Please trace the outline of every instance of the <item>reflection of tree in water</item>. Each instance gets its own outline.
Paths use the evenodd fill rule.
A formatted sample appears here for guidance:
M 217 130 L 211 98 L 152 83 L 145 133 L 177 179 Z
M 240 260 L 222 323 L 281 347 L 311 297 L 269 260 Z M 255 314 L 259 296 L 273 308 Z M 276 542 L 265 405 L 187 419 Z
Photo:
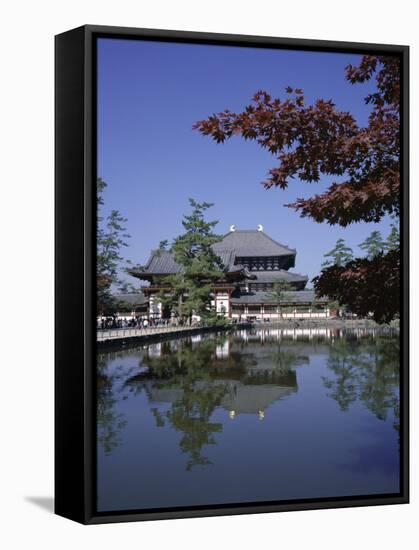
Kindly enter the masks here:
M 360 373 L 360 399 L 365 402 L 366 406 L 381 420 L 385 420 L 389 409 L 393 411 L 396 420 L 394 424 L 395 430 L 399 429 L 400 410 L 399 405 L 400 400 L 399 396 L 400 378 L 400 347 L 398 338 L 389 338 L 381 337 L 367 345 L 366 353 L 362 354 L 358 360 Z
M 97 414 L 96 418 L 97 426 L 97 437 L 98 441 L 103 447 L 105 454 L 110 454 L 121 442 L 120 433 L 126 424 L 122 414 L 117 414 L 114 409 L 121 398 L 120 392 L 117 388 L 117 383 L 123 379 L 121 367 L 116 368 L 109 372 L 108 365 L 110 354 L 98 354 L 97 359 L 97 379 L 96 408 Z
M 222 384 L 216 383 L 211 379 L 209 367 L 215 350 L 217 340 L 208 340 L 194 347 L 189 341 L 182 342 L 176 351 L 171 351 L 169 344 L 162 344 L 162 357 L 145 357 L 141 365 L 149 367 L 147 372 L 136 376 L 126 382 L 132 387 L 141 385 L 147 380 L 153 381 L 151 386 L 143 385 L 147 388 L 151 399 L 153 392 L 168 391 L 173 397 L 170 410 L 163 413 L 156 408 L 151 409 L 158 427 L 164 427 L 168 421 L 174 429 L 182 434 L 179 444 L 182 452 L 189 455 L 187 471 L 196 465 L 205 465 L 211 463 L 209 459 L 202 455 L 202 448 L 206 445 L 216 444 L 214 434 L 222 431 L 222 424 L 211 422 L 210 417 L 226 392 L 226 387 Z
M 276 351 L 272 355 L 272 361 L 276 368 L 275 371 L 278 373 L 282 372 L 286 373 L 290 371 L 292 367 L 294 367 L 298 365 L 307 364 L 309 363 L 309 357 L 295 352 L 295 351 L 287 349 L 284 350 L 281 345 L 278 345 Z
M 342 411 L 348 410 L 351 404 L 357 400 L 361 400 L 376 417 L 384 421 L 387 417 L 388 411 L 392 410 L 396 419 L 394 429 L 399 430 L 399 391 L 400 353 L 398 336 L 378 333 L 375 337 L 369 336 L 358 340 L 349 338 L 340 339 L 331 344 L 328 361 L 328 367 L 334 374 L 334 378 L 323 377 L 324 386 L 332 391 L 327 395 L 336 400 Z
M 256 343 L 243 344 L 232 335 L 220 339 L 211 337 L 194 344 L 188 339 L 159 343 L 159 356 L 154 356 L 152 347 L 147 349 L 135 376 L 116 361 L 132 355 L 132 350 L 99 354 L 97 366 L 97 426 L 98 440 L 107 455 L 121 443 L 121 432 L 126 424 L 123 415 L 116 412 L 118 403 L 127 397 L 127 391 L 134 394 L 144 391 L 151 402 L 169 404 L 169 411 L 155 405 L 151 408 L 157 427 L 169 426 L 180 433 L 179 447 L 188 456 L 187 469 L 212 463 L 203 453 L 204 446 L 217 444 L 216 437 L 222 430 L 222 423 L 210 422 L 216 407 L 235 410 L 236 414 L 253 414 L 259 404 L 262 409 L 277 400 L 298 390 L 295 367 L 309 362 L 304 345 L 285 338 L 278 346 L 278 340 L 260 345 Z M 356 400 L 361 400 L 376 417 L 384 420 L 391 409 L 396 419 L 394 427 L 399 429 L 399 338 L 386 334 L 358 338 L 348 333 L 330 342 L 323 338 L 308 342 L 311 348 L 319 343 L 328 346 L 328 366 L 332 375 L 323 378 L 324 385 L 342 410 L 348 410 Z
M 335 375 L 334 379 L 323 377 L 323 381 L 326 388 L 330 390 L 329 396 L 335 399 L 342 411 L 348 411 L 350 404 L 357 400 L 356 379 L 356 369 L 354 365 L 354 360 L 358 353 L 357 340 L 338 339 L 330 347 L 329 356 L 327 361 L 328 367 Z
M 297 360 L 307 362 L 309 358 L 303 358 L 291 352 L 278 351 L 273 362 L 271 353 L 268 357 L 269 368 L 260 368 L 260 358 L 251 353 L 245 354 L 231 351 L 221 359 L 217 357 L 216 348 L 226 342 L 226 338 L 205 340 L 195 345 L 186 339 L 179 342 L 175 351 L 168 342 L 162 344 L 160 357 L 145 356 L 140 366 L 147 367 L 147 371 L 130 378 L 126 383 L 135 392 L 145 389 L 151 400 L 160 400 L 170 402 L 170 409 L 164 413 L 154 406 L 151 410 L 158 427 L 163 427 L 167 424 L 182 434 L 179 445 L 183 453 L 190 455 L 186 468 L 190 471 L 194 465 L 208 465 L 212 462 L 202 454 L 204 446 L 217 444 L 215 434 L 222 432 L 222 423 L 211 422 L 211 418 L 216 408 L 229 401 L 229 395 L 234 389 L 235 380 L 246 387 L 281 384 L 291 388 L 297 388 L 295 372 L 289 369 Z

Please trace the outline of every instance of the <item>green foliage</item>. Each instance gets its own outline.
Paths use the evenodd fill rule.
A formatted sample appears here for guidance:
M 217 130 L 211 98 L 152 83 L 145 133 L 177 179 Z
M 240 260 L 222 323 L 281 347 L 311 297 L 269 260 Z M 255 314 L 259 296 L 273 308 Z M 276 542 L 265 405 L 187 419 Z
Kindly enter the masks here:
M 160 241 L 158 248 L 156 252 L 158 256 L 160 256 L 162 252 L 166 252 L 168 249 L 168 240 L 164 240 Z
M 271 290 L 267 291 L 266 294 L 270 299 L 276 303 L 278 311 L 282 316 L 282 310 L 281 303 L 285 297 L 285 293 L 288 293 L 288 296 L 289 297 L 293 297 L 289 293 L 292 290 L 292 286 L 288 282 L 281 279 L 274 281 L 274 282 Z
M 106 355 L 102 354 L 98 354 L 97 359 L 96 386 L 96 403 L 97 433 L 98 441 L 102 446 L 105 454 L 111 454 L 113 450 L 121 444 L 121 433 L 127 424 L 125 417 L 122 413 L 117 413 L 115 409 L 118 401 L 121 397 L 116 390 L 118 383 L 122 379 L 122 371 L 120 366 L 110 372 L 106 360 Z M 123 373 L 126 377 L 126 372 Z
M 180 272 L 164 277 L 160 283 L 166 288 L 158 294 L 158 298 L 162 305 L 169 308 L 183 321 L 191 318 L 194 313 L 204 318 L 211 315 L 211 293 L 214 283 L 224 276 L 224 267 L 220 258 L 213 250 L 212 246 L 223 237 L 214 233 L 214 229 L 218 221 L 205 221 L 205 213 L 213 205 L 207 202 L 199 203 L 192 199 L 188 199 L 193 213 L 184 216 L 182 222 L 185 232 L 174 240 L 170 249 L 176 262 L 181 268 Z M 168 242 L 164 242 L 165 250 Z
M 376 230 L 371 233 L 369 237 L 358 246 L 366 253 L 366 257 L 370 260 L 378 256 L 383 253 L 386 248 L 386 244 L 382 237 L 380 231 Z
M 375 230 L 359 246 L 366 253 L 364 258 L 341 258 L 335 257 L 335 262 L 324 262 L 321 274 L 313 280 L 317 296 L 325 296 L 341 305 L 339 309 L 345 308 L 361 317 L 367 317 L 372 316 L 377 323 L 388 323 L 398 317 L 400 309 L 400 238 L 397 224 L 393 222 L 389 236 L 384 240 L 380 232 Z M 333 254 L 337 247 L 328 254 Z M 334 305 L 328 305 L 333 309 Z
M 279 344 L 277 349 L 272 355 L 272 361 L 275 366 L 275 372 L 289 373 L 287 374 L 293 373 L 295 377 L 295 372 L 291 371 L 292 368 L 298 365 L 309 364 L 310 361 L 308 356 L 297 353 L 293 350 L 282 350 Z
M 222 315 L 217 314 L 212 308 L 210 311 L 206 311 L 202 316 L 203 320 L 207 325 L 225 328 L 233 325 L 232 324 L 231 319 Z
M 160 358 L 144 357 L 143 362 L 149 369 L 155 388 L 171 390 L 178 390 L 179 396 L 172 401 L 169 411 L 161 412 L 156 409 L 153 413 L 158 427 L 164 427 L 167 423 L 181 435 L 179 442 L 180 449 L 188 458 L 185 469 L 189 471 L 196 465 L 202 466 L 211 464 L 210 460 L 203 454 L 203 447 L 216 444 L 215 434 L 222 432 L 222 424 L 211 420 L 214 411 L 220 404 L 227 391 L 227 386 L 221 382 L 213 381 L 210 370 L 208 366 L 214 358 L 217 340 L 210 340 L 199 343 L 198 347 L 193 347 L 190 342 L 183 340 L 174 354 L 171 349 Z M 142 379 L 136 379 L 136 385 Z
M 323 256 L 327 259 L 322 263 L 322 267 L 327 267 L 333 265 L 341 266 L 352 260 L 353 256 L 352 249 L 346 245 L 344 239 L 341 238 L 337 240 L 335 247 Z
M 331 310 L 339 310 L 344 309 L 344 307 L 340 302 L 336 300 L 331 300 L 333 301 L 328 302 L 328 308 Z
M 280 345 L 272 355 L 272 366 L 268 369 L 259 366 L 254 355 L 248 352 L 244 356 L 239 353 L 234 353 L 220 363 L 217 359 L 217 346 L 225 343 L 226 337 L 215 337 L 193 345 L 189 339 L 181 339 L 175 351 L 166 343 L 162 343 L 162 354 L 159 358 L 146 355 L 141 364 L 149 369 L 130 379 L 127 384 L 134 392 L 148 381 L 147 389 L 150 393 L 150 387 L 160 390 L 166 390 L 168 395 L 172 392 L 173 397 L 169 405 L 165 410 L 151 409 L 157 427 L 162 428 L 169 426 L 180 434 L 179 449 L 187 456 L 186 470 L 190 471 L 197 466 L 207 466 L 212 464 L 206 453 L 208 446 L 217 444 L 217 435 L 222 432 L 223 424 L 214 420 L 213 414 L 219 407 L 235 401 L 236 395 L 229 382 L 233 381 L 248 386 L 253 395 L 257 395 L 255 387 L 270 384 L 288 387 L 292 389 L 297 387 L 296 375 L 291 367 L 309 363 L 309 358 L 291 350 L 281 350 Z M 210 368 L 216 364 L 218 368 Z
M 223 430 L 223 421 L 213 414 L 222 407 L 227 411 L 235 400 L 235 386 L 245 385 L 256 402 L 260 389 L 263 394 L 266 386 L 287 388 L 295 393 L 298 389 L 295 367 L 309 364 L 318 342 L 330 349 L 326 354 L 327 370 L 321 380 L 329 396 L 341 411 L 350 411 L 352 407 L 365 406 L 378 420 L 392 419 L 394 430 L 399 431 L 400 399 L 400 340 L 398 331 L 379 331 L 361 336 L 344 330 L 339 337 L 326 338 L 320 337 L 311 342 L 311 352 L 306 343 L 283 336 L 279 343 L 271 344 L 269 337 L 263 345 L 237 343 L 235 335 L 208 337 L 195 344 L 188 338 L 178 339 L 175 347 L 172 342 L 161 342 L 161 356 L 156 357 L 147 348 L 138 353 L 138 367 L 127 368 L 123 358 L 133 355 L 133 349 L 99 353 L 97 360 L 97 403 L 98 441 L 105 453 L 110 454 L 124 442 L 123 433 L 127 425 L 126 407 L 119 407 L 127 397 L 142 394 L 146 398 L 157 427 L 175 430 L 178 434 L 177 443 L 185 458 L 186 470 L 211 464 L 209 446 L 224 443 L 219 435 Z M 221 360 L 217 356 L 217 348 L 229 340 L 228 355 Z M 167 397 L 165 404 L 153 399 L 153 390 L 164 391 Z M 116 366 L 115 360 L 120 360 L 121 365 Z
M 387 251 L 395 250 L 399 250 L 400 248 L 400 239 L 399 226 L 394 223 L 392 224 L 391 225 L 391 229 L 390 233 L 387 238 L 385 243 L 385 247 Z
M 368 337 L 360 340 L 356 339 L 336 339 L 331 345 L 327 364 L 332 376 L 322 377 L 324 385 L 329 391 L 329 396 L 335 400 L 342 411 L 347 411 L 359 399 L 378 419 L 385 420 L 389 412 L 393 411 L 395 421 L 393 425 L 395 429 L 399 431 L 399 373 L 400 367 L 399 352 L 399 337 L 392 335 L 378 334 L 376 338 Z
M 121 293 L 125 294 L 132 293 L 136 292 L 137 290 L 131 282 L 125 281 L 121 281 L 118 287 L 118 291 Z
M 112 295 L 112 288 L 123 284 L 123 281 L 119 278 L 119 273 L 123 259 L 121 252 L 122 248 L 128 246 L 126 241 L 130 236 L 126 233 L 125 224 L 128 221 L 116 210 L 112 210 L 107 216 L 105 220 L 101 214 L 101 209 L 104 205 L 103 192 L 107 185 L 101 178 L 97 178 L 97 204 L 98 208 L 97 217 L 97 264 L 96 268 L 97 276 L 97 314 L 114 313 L 116 305 Z

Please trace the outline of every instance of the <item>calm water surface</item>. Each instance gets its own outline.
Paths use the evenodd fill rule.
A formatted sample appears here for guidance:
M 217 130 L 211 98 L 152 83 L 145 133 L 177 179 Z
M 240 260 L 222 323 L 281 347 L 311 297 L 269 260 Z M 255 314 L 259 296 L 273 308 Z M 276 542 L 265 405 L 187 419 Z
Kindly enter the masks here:
M 97 511 L 119 510 L 361 495 L 399 492 L 399 336 L 397 332 L 374 330 L 341 331 L 325 329 L 284 331 L 266 328 L 241 331 L 228 335 L 202 335 L 98 355 L 97 392 L 98 443 Z

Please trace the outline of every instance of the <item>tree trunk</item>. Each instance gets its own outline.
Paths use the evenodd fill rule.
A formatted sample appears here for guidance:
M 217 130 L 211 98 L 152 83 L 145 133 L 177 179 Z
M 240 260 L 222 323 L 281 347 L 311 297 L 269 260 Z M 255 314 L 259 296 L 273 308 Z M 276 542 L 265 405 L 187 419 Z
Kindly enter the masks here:
M 183 324 L 183 313 L 182 308 L 183 310 L 182 304 L 183 306 L 182 294 L 179 295 L 178 306 L 178 312 L 180 324 Z

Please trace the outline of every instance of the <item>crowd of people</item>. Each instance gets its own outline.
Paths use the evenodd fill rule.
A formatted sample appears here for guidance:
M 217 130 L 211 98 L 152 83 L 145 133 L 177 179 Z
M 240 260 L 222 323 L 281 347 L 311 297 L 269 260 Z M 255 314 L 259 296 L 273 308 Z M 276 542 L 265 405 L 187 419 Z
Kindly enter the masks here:
M 106 317 L 102 317 L 98 318 L 97 323 L 97 328 L 102 330 L 115 329 L 119 329 L 132 328 L 141 329 L 151 327 L 160 327 L 169 326 L 172 322 L 168 319 L 156 319 L 145 317 L 122 318 L 110 316 Z

